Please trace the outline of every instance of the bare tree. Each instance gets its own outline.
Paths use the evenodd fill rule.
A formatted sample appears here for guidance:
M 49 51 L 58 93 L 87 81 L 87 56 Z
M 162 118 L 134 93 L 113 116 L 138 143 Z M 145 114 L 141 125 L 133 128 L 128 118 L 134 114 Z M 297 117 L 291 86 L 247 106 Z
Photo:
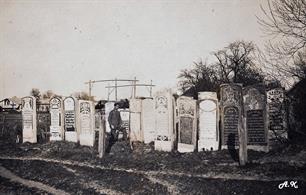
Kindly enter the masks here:
M 180 71 L 178 78 L 180 79 L 179 83 L 179 87 L 182 92 L 186 94 L 192 95 L 193 97 L 197 98 L 197 93 L 200 91 L 215 91 L 217 88 L 217 78 L 215 70 L 206 63 L 207 62 L 203 63 L 202 61 L 200 62 L 194 62 L 193 67 L 192 69 L 185 69 Z
M 30 91 L 30 95 L 35 97 L 36 99 L 36 103 L 39 103 L 41 99 L 41 94 L 39 89 L 37 88 L 32 88 L 31 93 Z
M 231 43 L 225 48 L 213 53 L 217 60 L 214 64 L 215 69 L 217 70 L 217 74 L 219 79 L 219 83 L 227 83 L 232 82 L 237 83 L 241 83 L 245 85 L 249 85 L 254 84 L 259 82 L 263 82 L 264 77 L 259 66 L 255 64 L 255 56 L 256 49 L 255 45 L 251 42 L 240 41 L 236 41 Z
M 86 92 L 76 92 L 71 95 L 75 97 L 79 100 L 89 100 L 94 101 L 94 100 L 93 96 L 88 96 L 90 95 Z
M 262 27 L 264 32 L 272 38 L 266 45 L 266 54 L 265 58 L 267 62 L 272 70 L 272 73 L 278 73 L 278 76 L 283 76 L 287 77 L 292 76 L 296 77 L 300 79 L 300 76 L 305 76 L 300 74 L 301 70 L 305 69 L 305 65 L 296 67 L 296 57 L 302 56 L 306 54 L 306 0 L 268 0 L 268 8 L 266 9 L 261 6 L 261 8 L 265 16 L 264 18 L 257 18 Z
M 260 68 L 256 64 L 254 58 L 257 56 L 252 53 L 256 52 L 255 45 L 251 42 L 237 41 L 232 43 L 231 43 L 226 47 L 213 53 L 217 60 L 213 63 L 209 64 L 201 62 L 199 63 L 194 63 L 193 69 L 185 69 L 181 71 L 178 77 L 180 79 L 179 84 L 180 89 L 182 90 L 184 94 L 193 95 L 196 99 L 198 91 L 217 91 L 218 87 L 221 83 L 228 83 L 232 82 L 241 83 L 245 85 L 245 86 L 254 84 L 260 82 L 264 82 L 264 77 L 262 73 Z
M 52 99 L 50 98 L 56 95 L 52 90 L 48 90 L 43 94 L 43 98 L 46 99 Z

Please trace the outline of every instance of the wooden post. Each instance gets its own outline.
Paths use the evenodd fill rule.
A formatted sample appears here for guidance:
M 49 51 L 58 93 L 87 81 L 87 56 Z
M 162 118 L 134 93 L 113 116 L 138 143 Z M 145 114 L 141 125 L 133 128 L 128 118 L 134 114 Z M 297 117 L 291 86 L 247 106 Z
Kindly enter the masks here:
M 102 158 L 104 156 L 105 150 L 105 119 L 104 117 L 106 116 L 101 116 L 99 122 L 100 122 L 99 135 L 99 142 L 98 146 L 99 158 Z
M 244 113 L 242 110 L 242 117 L 240 117 L 239 122 L 238 130 L 239 142 L 239 162 L 240 166 L 242 166 L 246 165 L 247 161 L 247 140 L 246 125 L 246 116 L 245 118 Z

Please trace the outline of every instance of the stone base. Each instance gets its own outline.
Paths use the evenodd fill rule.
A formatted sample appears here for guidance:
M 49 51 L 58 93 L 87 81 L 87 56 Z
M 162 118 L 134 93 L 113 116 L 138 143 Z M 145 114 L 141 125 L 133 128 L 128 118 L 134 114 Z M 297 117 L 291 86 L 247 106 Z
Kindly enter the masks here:
M 160 151 L 162 151 L 171 152 L 173 148 L 173 142 L 171 141 L 163 141 L 155 140 L 154 143 L 154 149 Z
M 78 141 L 77 134 L 78 133 L 71 131 L 73 132 L 65 132 L 65 140 L 71 142 L 77 142 Z
M 155 131 L 153 130 L 149 131 L 148 129 L 146 133 L 146 130 L 144 130 L 144 143 L 146 144 L 150 144 L 148 143 L 154 142 L 155 136 L 156 138 Z
M 62 138 L 58 132 L 55 133 L 51 132 L 50 141 L 62 141 Z
M 199 153 L 201 151 L 215 151 L 219 149 L 219 142 L 214 138 L 205 138 L 207 139 L 199 140 L 198 141 L 198 149 Z
M 80 140 L 80 145 L 90 146 L 93 147 L 94 143 L 94 134 L 80 134 L 79 139 L 80 139 L 79 142 Z
M 37 139 L 33 138 L 27 138 L 23 137 L 23 143 L 27 142 L 32 143 L 37 143 Z
M 263 146 L 255 145 L 248 145 L 247 148 L 249 150 L 260 151 L 264 152 L 268 152 L 269 151 L 269 147 L 267 145 Z
M 181 153 L 194 152 L 195 148 L 195 146 L 190 144 L 188 144 L 178 143 L 178 147 L 177 150 Z

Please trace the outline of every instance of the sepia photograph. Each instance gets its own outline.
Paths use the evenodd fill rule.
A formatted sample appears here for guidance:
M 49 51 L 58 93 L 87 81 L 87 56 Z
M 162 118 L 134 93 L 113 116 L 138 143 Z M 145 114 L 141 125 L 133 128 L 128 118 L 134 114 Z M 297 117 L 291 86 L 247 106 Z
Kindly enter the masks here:
M 109 195 L 140 194 L 260 195 L 306 195 L 306 0 L 0 0 L 0 194 L 10 195 L 51 194 L 59 195 L 72 194 L 105 194 Z

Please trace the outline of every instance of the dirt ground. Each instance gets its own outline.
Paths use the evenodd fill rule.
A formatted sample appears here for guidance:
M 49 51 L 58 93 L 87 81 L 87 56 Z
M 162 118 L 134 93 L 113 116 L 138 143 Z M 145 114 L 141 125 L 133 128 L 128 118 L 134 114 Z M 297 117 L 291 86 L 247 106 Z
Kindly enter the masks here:
M 245 167 L 240 167 L 227 150 L 211 152 L 199 152 L 182 154 L 177 152 L 170 153 L 154 151 L 152 146 L 134 142 L 132 151 L 128 142 L 120 141 L 113 146 L 110 153 L 105 155 L 101 160 L 95 148 L 81 146 L 75 143 L 61 142 L 53 142 L 38 144 L 12 144 L 5 140 L 0 140 L 0 194 L 306 194 L 306 146 L 299 145 L 282 146 L 268 153 L 248 151 L 249 162 Z

